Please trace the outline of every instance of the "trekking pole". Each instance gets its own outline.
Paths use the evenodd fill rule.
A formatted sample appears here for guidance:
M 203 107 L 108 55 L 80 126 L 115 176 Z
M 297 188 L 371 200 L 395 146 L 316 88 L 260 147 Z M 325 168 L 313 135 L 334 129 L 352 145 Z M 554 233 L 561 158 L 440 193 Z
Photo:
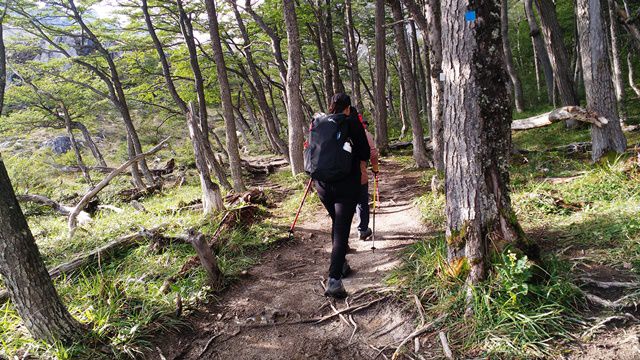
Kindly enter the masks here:
M 377 203 L 379 201 L 378 184 L 378 179 L 377 174 L 374 174 L 374 182 L 373 203 L 373 221 L 372 226 L 373 224 L 372 239 L 372 245 L 371 249 L 374 253 L 376 249 L 375 244 L 375 219 Z
M 313 179 L 310 179 L 306 187 L 306 189 L 303 197 L 298 209 L 294 220 L 290 228 L 289 232 L 289 236 L 292 240 L 293 237 L 294 229 L 298 219 L 303 206 L 306 199 L 311 188 L 312 183 Z

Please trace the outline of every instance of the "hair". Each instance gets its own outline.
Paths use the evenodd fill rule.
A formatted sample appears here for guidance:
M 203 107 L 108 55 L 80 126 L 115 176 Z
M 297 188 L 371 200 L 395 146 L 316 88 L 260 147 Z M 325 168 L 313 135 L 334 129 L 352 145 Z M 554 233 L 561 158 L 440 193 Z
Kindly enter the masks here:
M 351 100 L 349 96 L 343 93 L 336 93 L 331 99 L 329 106 L 329 113 L 334 114 L 341 113 L 347 108 L 351 106 Z

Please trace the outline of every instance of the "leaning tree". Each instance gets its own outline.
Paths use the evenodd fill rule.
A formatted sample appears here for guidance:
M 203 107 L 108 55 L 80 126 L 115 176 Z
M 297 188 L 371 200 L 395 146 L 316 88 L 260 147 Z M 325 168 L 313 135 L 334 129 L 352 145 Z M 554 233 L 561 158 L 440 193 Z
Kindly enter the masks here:
M 468 262 L 470 269 L 468 281 L 472 285 L 484 279 L 487 273 L 490 249 L 502 250 L 509 243 L 531 257 L 537 258 L 537 249 L 525 237 L 512 208 L 509 193 L 509 181 L 508 164 L 511 145 L 511 103 L 508 86 L 509 80 L 505 68 L 501 35 L 500 2 L 495 0 L 481 0 L 476 3 L 476 20 L 469 21 L 465 18 L 469 3 L 465 0 L 444 0 L 441 5 L 442 23 L 444 106 L 443 112 L 445 145 L 444 149 L 446 192 L 446 231 L 449 263 L 455 266 Z

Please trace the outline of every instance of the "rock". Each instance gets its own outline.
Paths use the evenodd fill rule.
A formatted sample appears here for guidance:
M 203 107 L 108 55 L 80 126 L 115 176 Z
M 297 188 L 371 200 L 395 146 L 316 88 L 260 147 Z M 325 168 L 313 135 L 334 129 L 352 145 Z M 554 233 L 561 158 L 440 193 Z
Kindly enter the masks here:
M 64 135 L 63 136 L 59 136 L 52 139 L 46 141 L 44 145 L 50 147 L 53 152 L 57 155 L 63 154 L 71 150 L 72 146 L 70 138 Z

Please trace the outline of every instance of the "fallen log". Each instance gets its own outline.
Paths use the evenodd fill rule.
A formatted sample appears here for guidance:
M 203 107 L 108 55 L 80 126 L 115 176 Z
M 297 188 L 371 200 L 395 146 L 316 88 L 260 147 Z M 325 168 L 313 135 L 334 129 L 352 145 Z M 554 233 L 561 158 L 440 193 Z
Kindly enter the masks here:
M 69 216 L 73 209 L 73 207 L 61 204 L 53 200 L 41 195 L 33 194 L 25 194 L 21 195 L 16 196 L 19 202 L 30 202 L 45 206 L 51 208 L 60 214 L 64 216 Z M 78 219 L 79 223 L 83 224 L 91 221 L 91 217 L 89 213 L 83 210 L 78 215 Z M 97 207 L 97 201 L 96 203 L 96 209 Z
M 288 162 L 284 159 L 274 159 L 276 160 L 265 162 L 259 161 L 255 162 L 251 162 L 246 160 L 242 160 L 241 163 L 242 167 L 250 173 L 253 174 L 270 174 L 275 172 L 277 168 L 287 166 Z
M 589 123 L 599 127 L 607 124 L 608 120 L 593 112 L 577 106 L 566 106 L 543 114 L 524 119 L 514 120 L 511 125 L 511 130 L 516 131 L 527 130 L 537 128 L 544 127 L 560 121 L 573 120 Z
M 175 169 L 175 159 L 172 158 L 161 168 L 150 169 L 150 172 L 155 176 L 161 176 L 171 174 Z M 82 167 L 75 165 L 61 165 L 53 163 L 48 164 L 60 172 L 71 173 L 82 172 Z M 102 166 L 85 166 L 86 170 L 98 172 L 108 174 L 116 169 L 112 167 Z M 126 175 L 126 173 L 122 173 L 119 175 Z
M 162 141 L 149 151 L 139 154 L 135 156 L 115 169 L 110 173 L 99 183 L 84 196 L 74 208 L 69 216 L 68 222 L 70 237 L 72 237 L 77 226 L 77 216 L 84 208 L 90 200 L 109 184 L 111 180 L 124 171 L 130 166 L 148 156 L 157 152 L 165 147 L 167 142 L 171 138 L 169 137 Z
M 57 266 L 49 270 L 49 274 L 52 279 L 65 275 L 71 274 L 79 270 L 99 261 L 102 264 L 112 258 L 117 254 L 126 251 L 143 244 L 143 240 L 154 238 L 164 226 L 160 226 L 147 230 L 143 230 L 139 232 L 121 237 L 102 246 L 87 253 L 79 255 L 70 261 Z M 8 290 L 0 290 L 0 303 L 4 303 L 9 297 Z

